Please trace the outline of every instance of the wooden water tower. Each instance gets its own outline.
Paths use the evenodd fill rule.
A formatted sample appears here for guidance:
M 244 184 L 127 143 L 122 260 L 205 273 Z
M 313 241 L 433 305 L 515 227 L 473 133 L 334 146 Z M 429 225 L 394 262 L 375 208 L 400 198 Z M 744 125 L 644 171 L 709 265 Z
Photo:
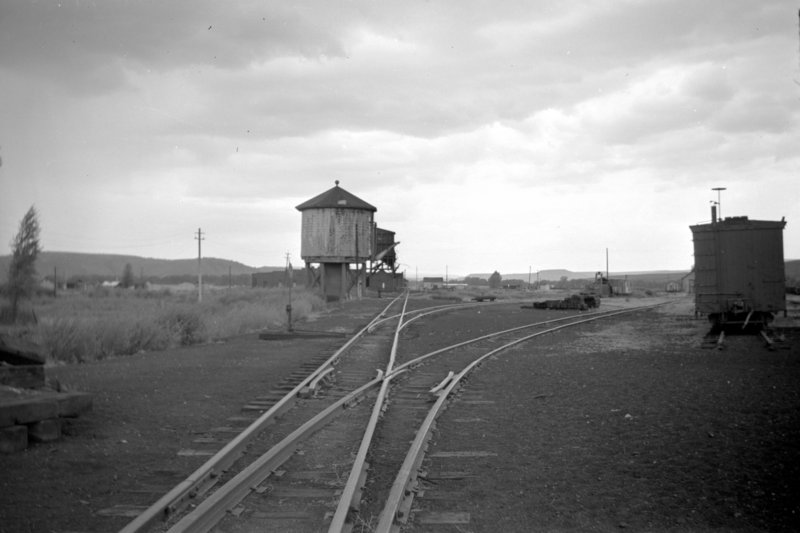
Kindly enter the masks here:
M 374 227 L 373 219 L 376 208 L 340 187 L 337 179 L 334 187 L 295 207 L 302 213 L 301 246 L 301 256 L 305 263 L 308 275 L 308 286 L 320 289 L 327 301 L 336 301 L 350 298 L 354 287 L 358 298 L 363 295 L 366 277 L 366 262 L 371 259 Z

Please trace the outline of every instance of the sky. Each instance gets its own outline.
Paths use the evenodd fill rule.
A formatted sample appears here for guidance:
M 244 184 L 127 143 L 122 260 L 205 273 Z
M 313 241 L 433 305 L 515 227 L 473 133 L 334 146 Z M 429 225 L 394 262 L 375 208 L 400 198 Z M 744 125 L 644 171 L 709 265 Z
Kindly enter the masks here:
M 690 225 L 710 221 L 712 202 L 719 201 L 722 215 L 786 221 L 784 252 L 786 259 L 800 259 L 800 38 L 797 0 L 602 0 L 582 2 L 540 0 L 272 1 L 253 2 L 110 0 L 11 1 L 0 2 L 0 242 L 10 244 L 28 207 L 37 208 L 44 250 L 133 255 L 168 259 L 197 257 L 197 230 L 203 230 L 202 256 L 234 260 L 252 266 L 300 264 L 301 214 L 294 207 L 334 186 L 334 182 L 374 206 L 377 226 L 396 232 L 398 260 L 406 276 L 526 272 L 557 268 L 584 271 L 605 270 L 607 249 L 610 271 L 688 270 L 694 262 Z

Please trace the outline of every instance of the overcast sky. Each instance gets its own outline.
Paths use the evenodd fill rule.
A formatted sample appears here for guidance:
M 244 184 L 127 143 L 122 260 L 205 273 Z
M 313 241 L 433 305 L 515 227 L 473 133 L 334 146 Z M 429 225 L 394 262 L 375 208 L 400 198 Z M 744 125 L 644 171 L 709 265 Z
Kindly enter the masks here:
M 342 187 L 377 207 L 377 225 L 396 232 L 398 258 L 408 275 L 552 269 L 603 270 L 608 247 L 611 271 L 687 269 L 694 263 L 689 225 L 710 220 L 711 188 L 722 187 L 722 215 L 786 221 L 785 258 L 800 258 L 800 47 L 797 0 L 639 1 L 335 1 L 287 2 L 11 0 L 0 4 L 0 241 L 9 244 L 29 206 L 38 208 L 44 250 L 126 254 L 163 258 L 197 257 L 196 229 L 204 230 L 203 255 L 234 260 L 253 266 L 284 264 L 286 252 L 300 265 L 300 214 L 294 207 L 340 182 Z

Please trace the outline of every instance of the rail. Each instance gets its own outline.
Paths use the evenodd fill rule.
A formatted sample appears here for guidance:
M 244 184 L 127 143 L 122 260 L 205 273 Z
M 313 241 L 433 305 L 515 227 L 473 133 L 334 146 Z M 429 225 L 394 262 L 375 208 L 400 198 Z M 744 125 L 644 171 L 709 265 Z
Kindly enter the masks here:
M 404 523 L 407 518 L 413 496 L 413 486 L 416 481 L 416 474 L 424 458 L 424 453 L 438 417 L 445 409 L 446 401 L 453 390 L 459 385 L 460 381 L 486 359 L 500 352 L 536 337 L 570 327 L 598 320 L 664 305 L 660 303 L 652 305 L 643 306 L 617 311 L 601 313 L 591 317 L 573 321 L 511 341 L 484 354 L 474 360 L 456 375 L 448 375 L 446 379 L 431 392 L 438 394 L 438 398 L 418 430 L 415 438 L 393 483 L 375 531 L 379 533 L 394 531 L 398 529 L 397 519 Z M 529 326 L 508 329 L 502 333 L 513 332 Z M 555 322 L 576 318 L 573 316 L 548 322 Z M 495 335 L 487 335 L 473 340 L 481 340 Z M 445 349 L 423 356 L 428 357 L 432 354 L 439 353 Z M 466 343 L 460 343 L 454 347 L 462 346 Z M 387 379 L 392 379 L 390 374 Z
M 406 294 L 401 313 L 390 317 L 398 319 L 388 364 L 373 380 L 353 391 L 303 424 L 266 453 L 218 489 L 172 527 L 169 531 L 174 533 L 186 531 L 209 531 L 224 513 L 244 497 L 292 455 L 299 443 L 327 424 L 347 406 L 378 387 L 379 391 L 357 455 L 328 531 L 345 531 L 349 512 L 358 506 L 368 467 L 366 459 L 377 425 L 385 406 L 389 385 L 392 380 L 426 358 L 476 342 L 531 327 L 552 324 L 570 320 L 574 322 L 557 326 L 514 340 L 481 356 L 448 381 L 440 384 L 439 398 L 417 435 L 395 483 L 399 488 L 393 488 L 393 493 L 405 494 L 410 483 L 409 472 L 415 472 L 421 459 L 419 455 L 448 396 L 461 379 L 485 358 L 534 337 L 579 324 L 658 306 L 665 303 L 630 308 L 618 311 L 595 312 L 589 317 L 578 321 L 572 316 L 516 327 L 482 336 L 434 351 L 397 366 L 396 357 L 400 333 L 411 321 L 428 314 L 454 308 L 488 304 L 468 304 L 461 306 L 444 306 L 407 312 L 408 294 Z M 215 483 L 221 472 L 227 469 L 240 455 L 245 446 L 277 416 L 291 407 L 296 397 L 305 389 L 316 387 L 331 371 L 336 360 L 360 338 L 385 321 L 388 310 L 399 300 L 400 296 L 392 301 L 363 328 L 283 398 L 196 471 L 121 530 L 128 533 L 143 531 L 159 519 L 166 520 L 175 514 L 183 505 Z M 396 504 L 388 502 L 384 514 L 394 521 L 400 507 L 401 497 Z M 406 320 L 407 315 L 414 313 L 414 318 Z
M 329 532 L 338 532 L 344 530 L 348 514 L 351 508 L 357 505 L 356 496 L 363 484 L 368 466 L 366 462 L 366 458 L 387 396 L 390 378 L 385 377 L 383 381 L 359 447 L 357 454 L 330 525 Z M 395 362 L 399 336 L 402 327 L 408 299 L 407 295 L 399 318 L 394 337 L 389 360 L 386 369 L 386 377 L 392 372 Z
M 389 310 L 402 296 L 402 293 L 389 302 L 385 308 L 306 378 L 207 461 L 123 528 L 119 533 L 139 533 L 145 531 L 159 520 L 165 521 L 196 496 L 215 483 L 218 476 L 232 465 L 251 441 L 256 436 L 272 423 L 275 418 L 290 409 L 297 396 L 324 372 L 356 342 L 371 330 L 375 324 L 381 321 Z

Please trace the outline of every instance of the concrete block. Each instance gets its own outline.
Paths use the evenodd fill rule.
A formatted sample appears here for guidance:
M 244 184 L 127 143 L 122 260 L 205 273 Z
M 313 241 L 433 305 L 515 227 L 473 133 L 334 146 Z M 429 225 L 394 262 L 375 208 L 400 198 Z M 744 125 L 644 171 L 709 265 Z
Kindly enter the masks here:
M 0 427 L 4 427 L 31 423 L 50 418 L 56 418 L 58 415 L 58 405 L 55 399 L 39 398 L 30 398 L 15 400 L 0 403 Z
M 24 365 L 18 366 L 4 365 L 0 367 L 0 384 L 20 388 L 26 388 L 33 389 L 45 387 L 45 371 L 43 366 L 39 365 Z
M 16 339 L 4 334 L 0 334 L 0 360 L 11 365 L 44 365 L 45 361 L 45 357 L 40 353 L 40 348 L 33 343 L 28 342 L 21 339 Z
M 51 442 L 59 439 L 61 435 L 61 424 L 59 418 L 52 418 L 50 419 L 42 420 L 28 425 L 28 439 L 32 442 L 38 442 L 42 443 L 47 442 Z
M 90 393 L 78 392 L 71 392 L 67 393 L 60 393 L 55 397 L 58 405 L 58 416 L 63 417 L 77 417 L 83 413 L 92 410 L 93 397 Z
M 10 426 L 0 428 L 0 453 L 14 453 L 24 450 L 28 444 L 28 430 L 26 426 Z

